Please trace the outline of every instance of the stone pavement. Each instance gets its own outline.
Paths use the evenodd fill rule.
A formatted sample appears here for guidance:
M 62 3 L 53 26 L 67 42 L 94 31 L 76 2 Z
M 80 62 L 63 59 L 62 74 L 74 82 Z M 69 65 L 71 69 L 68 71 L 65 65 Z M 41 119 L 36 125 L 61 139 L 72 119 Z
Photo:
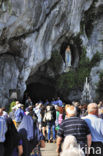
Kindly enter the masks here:
M 57 156 L 56 149 L 56 143 L 46 143 L 45 146 L 45 148 L 41 148 L 41 150 L 42 156 Z

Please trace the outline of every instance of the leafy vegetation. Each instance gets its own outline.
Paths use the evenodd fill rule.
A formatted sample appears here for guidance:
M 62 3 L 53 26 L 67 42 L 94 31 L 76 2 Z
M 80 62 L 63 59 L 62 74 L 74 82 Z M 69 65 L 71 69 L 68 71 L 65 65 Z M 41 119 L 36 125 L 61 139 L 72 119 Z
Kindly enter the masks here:
M 75 71 L 73 70 L 69 71 L 68 73 L 64 73 L 58 77 L 57 82 L 56 80 L 57 87 L 56 87 L 58 92 L 62 93 L 66 95 L 68 95 L 68 93 L 69 93 L 71 89 L 78 89 L 76 88 L 82 89 L 83 85 L 85 81 L 86 77 L 89 77 L 90 73 L 92 67 L 96 65 L 96 63 L 100 61 L 101 57 L 98 51 L 93 57 L 91 61 L 90 61 L 88 57 L 86 57 L 86 49 L 84 48 L 83 47 L 82 52 L 80 56 L 80 59 L 78 67 Z
M 61 69 L 62 65 L 62 58 L 59 52 L 57 51 L 56 51 L 52 53 L 52 56 L 48 64 L 48 65 L 52 70 L 55 74 L 58 74 Z

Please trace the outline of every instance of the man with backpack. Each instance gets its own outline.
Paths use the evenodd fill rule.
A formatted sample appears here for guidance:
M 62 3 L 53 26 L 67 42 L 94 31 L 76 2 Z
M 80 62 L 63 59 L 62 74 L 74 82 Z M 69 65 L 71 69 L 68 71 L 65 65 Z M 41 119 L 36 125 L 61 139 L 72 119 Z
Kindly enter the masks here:
M 48 142 L 50 143 L 51 142 L 50 138 L 51 134 L 51 129 L 52 127 L 53 137 L 53 141 L 55 144 L 56 140 L 55 127 L 56 113 L 55 107 L 53 105 L 49 104 L 46 106 L 46 108 L 45 119 L 47 123 L 48 129 Z

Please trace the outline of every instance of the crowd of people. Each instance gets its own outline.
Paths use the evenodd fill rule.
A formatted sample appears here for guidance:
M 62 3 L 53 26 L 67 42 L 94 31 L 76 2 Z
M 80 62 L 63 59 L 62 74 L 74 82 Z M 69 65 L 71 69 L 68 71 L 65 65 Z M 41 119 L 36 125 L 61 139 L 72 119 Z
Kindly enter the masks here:
M 44 103 L 40 101 L 34 104 L 29 96 L 23 105 L 18 101 L 15 102 L 15 105 L 12 106 L 11 110 L 8 114 L 4 108 L 0 108 L 0 156 L 41 156 L 40 148 L 45 146 L 45 142 L 52 143 L 56 143 L 57 148 L 56 151 L 60 156 L 89 156 L 87 155 L 93 156 L 97 155 L 98 156 L 103 156 L 103 103 L 101 100 L 99 104 L 93 103 L 80 105 L 79 102 L 72 102 L 72 104 L 67 104 L 63 103 L 59 96 L 55 101 L 55 97 L 50 101 L 46 100 Z

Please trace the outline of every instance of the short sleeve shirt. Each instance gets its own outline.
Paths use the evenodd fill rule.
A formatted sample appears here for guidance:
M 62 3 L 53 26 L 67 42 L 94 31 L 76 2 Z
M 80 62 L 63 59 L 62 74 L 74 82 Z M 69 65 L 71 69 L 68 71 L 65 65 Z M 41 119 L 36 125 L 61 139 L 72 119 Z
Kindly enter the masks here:
M 69 118 L 65 120 L 62 122 L 58 131 L 58 136 L 64 138 L 68 135 L 72 135 L 76 137 L 78 143 L 83 144 L 81 143 L 85 143 L 86 145 L 87 141 L 87 135 L 90 134 L 90 131 L 88 126 L 85 121 L 77 117 L 73 117 Z

